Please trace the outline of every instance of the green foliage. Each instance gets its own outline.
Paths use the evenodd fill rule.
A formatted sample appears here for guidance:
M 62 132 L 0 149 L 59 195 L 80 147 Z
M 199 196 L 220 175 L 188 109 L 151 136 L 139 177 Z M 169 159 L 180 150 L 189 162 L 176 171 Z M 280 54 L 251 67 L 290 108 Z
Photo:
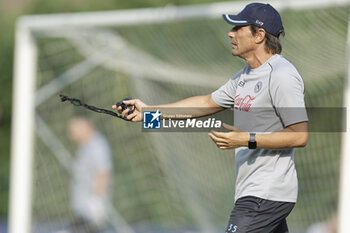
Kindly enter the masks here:
M 0 28 L 2 29 L 2 33 L 0 35 L 0 89 L 1 96 L 0 101 L 0 171 L 0 216 L 6 216 L 7 212 L 8 204 L 9 174 L 9 169 L 10 137 L 11 113 L 12 85 L 12 73 L 14 38 L 12 23 L 6 19 L 4 15 L 0 13 Z

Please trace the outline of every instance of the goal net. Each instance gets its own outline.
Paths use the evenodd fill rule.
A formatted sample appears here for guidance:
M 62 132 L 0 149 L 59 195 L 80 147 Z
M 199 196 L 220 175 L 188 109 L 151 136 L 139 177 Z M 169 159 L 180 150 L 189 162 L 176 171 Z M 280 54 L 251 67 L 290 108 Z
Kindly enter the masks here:
M 238 13 L 248 2 L 228 2 L 203 5 L 182 7 L 168 6 L 164 8 L 36 16 L 27 16 L 20 19 L 17 26 L 15 100 L 13 124 L 10 233 L 55 232 L 62 230 L 74 218 L 70 206 L 71 162 L 77 148 L 67 137 L 67 123 L 77 112 L 77 107 L 60 102 L 58 95 L 62 93 L 82 100 L 87 103 L 108 109 L 118 101 L 126 97 L 138 98 L 149 104 L 164 104 L 187 97 L 211 93 L 223 84 L 244 65 L 243 61 L 231 55 L 231 43 L 226 33 L 232 28 L 220 18 L 222 13 Z M 93 120 L 100 132 L 105 135 L 111 147 L 113 158 L 113 195 L 109 211 L 110 231 L 126 233 L 167 232 L 224 232 L 234 200 L 234 151 L 220 151 L 211 141 L 206 133 L 147 133 L 142 131 L 140 125 L 79 109 Z M 283 55 L 295 65 L 304 79 L 306 89 L 305 98 L 310 120 L 310 135 L 308 145 L 302 149 L 297 149 L 295 157 L 299 181 L 299 197 L 296 207 L 288 218 L 290 232 L 299 233 L 305 232 L 311 224 L 328 220 L 337 210 L 338 203 L 342 130 L 324 130 L 318 125 L 341 124 L 344 120 L 342 114 L 330 114 L 331 117 L 320 117 L 315 109 L 319 109 L 323 112 L 342 108 L 347 74 L 347 33 L 350 1 L 274 1 L 270 3 L 280 11 L 286 31 L 286 37 L 282 38 Z

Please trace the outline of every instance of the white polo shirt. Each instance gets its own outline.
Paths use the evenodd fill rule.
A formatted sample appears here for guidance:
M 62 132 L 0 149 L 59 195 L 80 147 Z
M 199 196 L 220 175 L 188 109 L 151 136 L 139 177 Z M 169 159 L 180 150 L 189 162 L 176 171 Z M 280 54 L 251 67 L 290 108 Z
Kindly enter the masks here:
M 267 133 L 279 131 L 292 124 L 308 121 L 304 100 L 304 84 L 302 79 L 295 67 L 281 55 L 276 54 L 259 67 L 253 70 L 247 65 L 224 85 L 212 93 L 212 99 L 221 107 L 234 109 L 234 125 L 246 132 Z M 236 183 L 235 200 L 244 196 L 255 196 L 266 199 L 276 201 L 296 202 L 297 198 L 298 188 L 297 176 L 294 161 L 294 149 L 274 150 L 269 150 L 260 148 L 252 150 L 245 147 L 236 149 L 235 159 L 236 165 Z

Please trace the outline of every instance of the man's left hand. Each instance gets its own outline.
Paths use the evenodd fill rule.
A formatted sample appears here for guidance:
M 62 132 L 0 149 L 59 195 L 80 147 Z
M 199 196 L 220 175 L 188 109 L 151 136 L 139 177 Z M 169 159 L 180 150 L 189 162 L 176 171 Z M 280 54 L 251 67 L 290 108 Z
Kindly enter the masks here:
M 230 131 L 228 132 L 222 132 L 212 131 L 208 134 L 214 142 L 218 147 L 219 148 L 225 150 L 230 149 L 234 149 L 240 147 L 247 146 L 248 144 L 249 138 L 249 134 L 245 132 L 234 126 L 223 123 L 223 127 L 228 130 Z

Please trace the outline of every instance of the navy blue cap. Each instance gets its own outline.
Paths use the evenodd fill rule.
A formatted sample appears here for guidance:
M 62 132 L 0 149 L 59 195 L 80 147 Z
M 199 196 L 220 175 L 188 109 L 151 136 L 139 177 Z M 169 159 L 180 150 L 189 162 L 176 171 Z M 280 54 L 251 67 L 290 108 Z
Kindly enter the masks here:
M 258 3 L 251 3 L 246 6 L 239 14 L 235 15 L 224 14 L 223 17 L 229 24 L 241 26 L 250 25 L 254 25 L 258 27 L 263 28 L 267 32 L 277 37 L 278 37 L 280 33 L 283 28 L 282 21 L 279 13 L 272 6 L 268 4 Z

